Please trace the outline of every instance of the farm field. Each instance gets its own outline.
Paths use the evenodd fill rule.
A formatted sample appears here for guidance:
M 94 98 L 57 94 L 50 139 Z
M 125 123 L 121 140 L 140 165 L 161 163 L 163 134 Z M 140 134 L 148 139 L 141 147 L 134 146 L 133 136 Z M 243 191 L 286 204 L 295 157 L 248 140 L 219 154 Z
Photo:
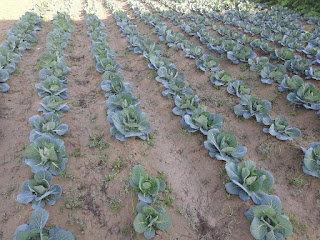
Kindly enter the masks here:
M 205 13 L 206 1 L 140 0 L 62 0 L 49 1 L 20 0 L 14 1 L 2 0 L 0 12 L 0 142 L 0 216 L 0 239 L 33 239 L 30 234 L 23 238 L 21 233 L 33 230 L 31 216 L 50 214 L 42 233 L 50 239 L 96 239 L 125 240 L 133 239 L 182 240 L 194 239 L 210 240 L 279 239 L 299 240 L 303 239 L 320 240 L 320 89 L 320 20 L 301 18 L 288 10 L 278 9 L 286 18 L 275 19 L 282 26 L 270 24 L 270 29 L 249 24 L 225 17 L 237 14 L 230 0 L 230 11 L 222 10 L 214 16 Z M 8 53 L 6 63 L 2 63 L 3 44 L 15 31 L 12 27 L 27 10 L 31 8 L 36 13 L 28 18 L 28 27 L 15 30 L 26 39 L 16 43 L 14 54 Z M 154 207 L 150 231 L 138 220 L 149 221 L 145 212 L 147 203 Z M 267 216 L 267 210 L 257 217 L 258 207 L 275 207 L 277 214 Z M 250 7 L 250 14 L 262 17 L 266 10 Z M 249 207 L 255 207 L 255 220 L 247 221 Z M 277 116 L 284 116 L 290 128 L 280 131 L 285 121 Z M 44 179 L 32 182 L 40 188 L 29 187 L 32 179 L 37 180 L 37 175 Z M 264 239 L 263 228 L 275 235 Z M 243 11 L 251 5 L 244 1 L 239 11 Z M 47 195 L 39 200 L 34 196 L 43 195 L 43 185 Z M 21 228 L 16 230 L 21 224 L 30 224 Z M 240 174 L 240 167 L 246 168 Z

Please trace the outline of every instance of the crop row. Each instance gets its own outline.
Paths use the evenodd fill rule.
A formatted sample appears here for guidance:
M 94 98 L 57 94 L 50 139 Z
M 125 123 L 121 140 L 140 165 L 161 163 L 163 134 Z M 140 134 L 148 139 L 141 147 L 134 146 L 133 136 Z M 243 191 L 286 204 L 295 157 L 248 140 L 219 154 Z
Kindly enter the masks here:
M 54 18 L 52 23 L 53 31 L 48 34 L 46 46 L 47 52 L 44 52 L 40 59 L 40 64 L 41 70 L 38 75 L 43 81 L 36 85 L 37 93 L 42 98 L 41 107 L 37 110 L 43 114 L 33 116 L 29 120 L 32 130 L 30 134 L 30 144 L 26 149 L 25 155 L 22 162 L 30 167 L 34 176 L 34 180 L 26 180 L 22 185 L 22 192 L 17 197 L 18 202 L 24 204 L 32 203 L 33 212 L 29 223 L 21 225 L 16 229 L 13 240 L 33 239 L 74 240 L 72 233 L 58 227 L 44 228 L 49 217 L 49 212 L 44 209 L 44 205 L 54 205 L 61 196 L 62 192 L 61 186 L 57 184 L 51 185 L 52 176 L 60 175 L 64 170 L 67 162 L 64 141 L 60 138 L 68 132 L 68 124 L 61 124 L 60 118 L 69 108 L 66 104 L 62 104 L 62 100 L 68 98 L 68 90 L 66 84 L 70 80 L 65 76 L 70 70 L 63 59 L 65 49 L 68 43 L 71 38 L 71 34 L 74 30 L 69 13 L 72 8 L 73 0 L 67 0 Z
M 247 218 L 252 222 L 251 233 L 258 239 L 273 235 L 280 239 L 287 237 L 292 233 L 292 227 L 290 222 L 287 217 L 281 214 L 281 203 L 280 198 L 264 193 L 272 188 L 274 180 L 271 174 L 264 170 L 256 169 L 255 162 L 248 160 L 241 163 L 237 166 L 238 158 L 243 156 L 246 152 L 247 148 L 237 145 L 236 137 L 230 133 L 220 131 L 222 124 L 222 118 L 218 115 L 211 114 L 199 106 L 199 102 L 195 101 L 197 97 L 185 86 L 173 95 L 175 100 L 182 99 L 187 100 L 184 105 L 177 105 L 178 109 L 184 110 L 185 114 L 182 117 L 182 125 L 188 125 L 194 132 L 199 130 L 208 137 L 205 146 L 210 152 L 210 156 L 227 162 L 226 167 L 227 173 L 232 182 L 226 184 L 226 190 L 231 194 L 239 195 L 242 200 L 248 200 L 251 198 L 258 206 L 250 208 L 246 214 Z M 130 34 L 126 33 L 126 37 L 130 44 L 130 47 L 135 53 L 147 55 L 157 53 L 153 50 L 160 47 L 152 42 L 152 40 L 145 38 L 138 33 L 136 26 L 132 25 L 126 13 L 115 6 L 112 1 L 107 1 L 108 6 L 112 9 L 115 18 L 123 33 L 125 33 L 125 28 L 136 28 Z M 161 81 L 168 90 L 175 91 L 175 88 L 172 88 L 167 84 L 175 81 L 173 77 L 178 76 L 184 79 L 184 74 L 177 71 L 168 58 L 161 57 L 161 52 L 149 59 L 144 58 L 149 63 L 149 67 L 157 69 L 158 75 L 156 79 Z M 169 65 L 173 74 L 164 76 L 162 73 Z M 142 44 L 142 42 L 152 43 L 154 47 L 150 50 L 150 44 Z M 152 58 L 158 57 L 158 61 L 153 64 Z M 193 112 L 189 115 L 187 112 Z M 140 41 L 136 41 L 137 37 Z M 270 216 L 271 211 L 273 217 Z M 174 102 L 179 103 L 179 101 Z
M 88 34 L 91 38 L 92 44 L 89 48 L 91 52 L 98 72 L 103 73 L 101 85 L 102 90 L 106 91 L 105 97 L 108 98 L 106 104 L 108 108 L 107 115 L 108 113 L 108 120 L 111 126 L 110 133 L 116 137 L 119 141 L 126 141 L 133 137 L 138 137 L 143 140 L 147 139 L 148 135 L 151 131 L 151 127 L 146 118 L 146 115 L 140 109 L 138 100 L 132 95 L 131 90 L 132 86 L 128 83 L 123 81 L 124 77 L 120 70 L 121 66 L 116 61 L 116 53 L 111 50 L 105 39 L 108 36 L 102 31 L 105 30 L 105 26 L 99 18 L 95 14 L 95 5 L 93 1 L 88 3 L 87 10 L 86 24 L 89 30 Z
M 9 91 L 10 87 L 6 82 L 9 79 L 10 75 L 16 71 L 16 63 L 21 62 L 22 55 L 25 51 L 32 48 L 32 43 L 36 43 L 38 40 L 36 32 L 41 29 L 41 23 L 42 21 L 38 14 L 41 5 L 42 6 L 48 4 L 49 0 L 44 0 L 35 6 L 33 10 L 27 12 L 22 16 L 21 16 L 19 21 L 13 24 L 11 28 L 7 31 L 8 39 L 3 42 L 0 46 L 0 92 L 5 92 Z

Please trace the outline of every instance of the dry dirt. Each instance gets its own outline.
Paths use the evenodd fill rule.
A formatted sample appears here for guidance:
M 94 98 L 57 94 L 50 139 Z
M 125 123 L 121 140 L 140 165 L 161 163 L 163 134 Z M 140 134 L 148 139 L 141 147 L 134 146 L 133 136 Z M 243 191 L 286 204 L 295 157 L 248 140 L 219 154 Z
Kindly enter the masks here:
M 133 166 L 138 163 L 144 166 L 152 177 L 163 171 L 172 187 L 173 206 L 167 208 L 174 222 L 167 232 L 160 233 L 155 239 L 160 240 L 188 239 L 215 240 L 251 240 L 250 225 L 243 215 L 253 203 L 241 201 L 237 196 L 228 196 L 223 185 L 226 183 L 224 163 L 211 158 L 203 144 L 205 138 L 201 133 L 190 134 L 183 129 L 180 123 L 180 118 L 172 113 L 173 102 L 161 96 L 163 87 L 155 81 L 154 75 L 141 56 L 126 49 L 128 45 L 126 39 L 120 37 L 119 29 L 110 11 L 105 6 L 102 0 L 97 1 L 98 17 L 103 20 L 111 49 L 117 53 L 117 60 L 125 77 L 125 81 L 131 83 L 133 95 L 137 98 L 151 125 L 154 138 L 149 144 L 136 138 L 123 143 L 114 138 L 109 132 L 110 126 L 107 120 L 104 92 L 100 88 L 101 74 L 96 71 L 91 55 L 88 49 L 91 44 L 85 23 L 84 0 L 76 0 L 73 16 L 75 30 L 65 53 L 69 55 L 65 59 L 71 71 L 68 76 L 69 99 L 65 101 L 71 108 L 61 122 L 69 124 L 69 133 L 63 138 L 69 158 L 66 173 L 53 178 L 53 182 L 62 185 L 63 195 L 54 206 L 45 206 L 50 213 L 48 226 L 57 225 L 73 233 L 76 239 L 93 240 L 144 239 L 143 235 L 135 235 L 131 225 L 135 217 L 134 207 L 138 201 L 130 189 L 128 182 L 128 176 Z M 275 117 L 279 114 L 284 115 L 292 125 L 301 129 L 303 136 L 291 142 L 283 142 L 262 133 L 263 126 L 252 119 L 246 120 L 236 118 L 233 112 L 234 105 L 238 104 L 239 100 L 228 94 L 224 88 L 215 89 L 209 81 L 210 74 L 197 71 L 194 60 L 185 57 L 183 52 L 170 49 L 157 40 L 158 36 L 138 18 L 134 18 L 134 13 L 124 1 L 117 1 L 122 8 L 127 10 L 142 35 L 149 37 L 163 47 L 165 56 L 169 57 L 180 71 L 185 74 L 187 84 L 192 87 L 210 112 L 223 115 L 225 119 L 223 130 L 231 132 L 237 136 L 238 143 L 248 148 L 246 159 L 254 160 L 258 167 L 270 171 L 275 178 L 274 193 L 282 199 L 284 213 L 295 219 L 295 232 L 289 240 L 320 239 L 319 225 L 320 221 L 320 205 L 319 179 L 304 174 L 301 167 L 302 153 L 300 146 L 307 147 L 308 143 L 319 142 L 320 130 L 319 120 L 314 111 L 309 111 L 301 107 L 295 107 L 286 100 L 286 95 L 275 93 L 276 86 L 262 84 L 258 75 L 249 71 L 241 72 L 240 65 L 233 65 L 226 59 L 220 59 L 220 67 L 239 79 L 241 75 L 249 85 L 253 85 L 253 92 L 262 98 L 272 100 L 273 104 L 271 115 Z M 28 122 L 29 117 L 36 115 L 40 101 L 34 85 L 40 81 L 38 74 L 39 58 L 45 50 L 46 35 L 51 31 L 52 16 L 56 13 L 52 11 L 43 23 L 42 29 L 38 33 L 39 40 L 32 50 L 26 52 L 18 65 L 19 71 L 11 76 L 9 81 L 10 91 L 1 95 L 0 118 L 0 214 L 2 218 L 0 225 L 0 239 L 12 239 L 15 230 L 20 224 L 27 223 L 32 213 L 31 206 L 17 203 L 16 197 L 20 192 L 22 182 L 33 177 L 30 169 L 21 163 L 25 147 L 29 144 L 29 135 L 31 128 Z M 13 5 L 11 0 L 1 0 L 8 11 L 0 10 L 0 42 L 6 39 L 5 33 L 10 27 L 35 1 L 31 0 L 19 0 Z M 102 133 L 107 145 L 106 149 L 88 148 L 89 138 Z M 114 164 L 117 159 L 123 163 L 120 171 L 106 188 L 103 179 L 117 169 Z M 162 18 L 163 21 L 172 26 L 175 31 L 182 32 L 179 28 Z M 201 45 L 196 37 L 185 37 L 194 43 Z M 271 150 L 263 155 L 258 149 L 268 150 L 269 145 Z M 55 12 L 63 2 L 58 1 Z

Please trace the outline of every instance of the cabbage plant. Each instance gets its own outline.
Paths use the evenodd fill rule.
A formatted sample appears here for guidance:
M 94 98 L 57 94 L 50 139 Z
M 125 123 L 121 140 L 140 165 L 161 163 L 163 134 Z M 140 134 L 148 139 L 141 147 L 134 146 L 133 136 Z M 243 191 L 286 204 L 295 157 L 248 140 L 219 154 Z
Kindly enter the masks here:
M 65 75 L 69 73 L 71 69 L 69 68 L 63 60 L 58 60 L 56 64 L 53 67 L 49 68 L 48 67 L 46 68 L 41 69 L 39 73 L 39 77 L 44 80 L 45 80 L 50 77 L 53 76 L 57 77 L 63 83 L 68 83 L 69 81 L 69 80 Z
M 57 240 L 75 240 L 74 236 L 70 232 L 65 230 L 58 227 L 53 227 L 49 229 L 45 228 L 45 225 L 49 217 L 49 212 L 44 209 L 36 209 L 32 214 L 31 219 L 30 217 L 29 225 L 25 224 L 19 226 L 16 230 L 14 234 L 13 240 L 26 240 L 41 239 L 46 240 L 44 239 Z
M 244 95 L 249 95 L 251 93 L 252 87 L 248 85 L 244 84 L 246 83 L 240 80 L 233 80 L 228 84 L 227 89 L 228 93 L 236 96 L 240 98 Z
M 38 115 L 32 116 L 34 117 L 29 118 L 29 122 L 33 129 L 30 133 L 30 137 L 29 138 L 30 142 L 32 142 L 38 137 L 46 135 L 50 135 L 50 136 L 58 138 L 61 136 L 65 135 L 68 131 L 68 125 L 66 124 L 60 124 L 60 117 L 53 113 L 48 113 L 43 116 L 43 117 Z
M 273 65 L 269 63 L 264 66 L 260 73 L 262 83 L 271 84 L 274 82 L 276 82 L 280 83 L 283 76 L 285 76 L 287 73 L 286 68 L 284 65 L 280 64 Z
M 266 170 L 256 169 L 256 165 L 254 161 L 248 160 L 242 162 L 237 166 L 235 162 L 230 162 L 226 163 L 225 167 L 228 177 L 232 181 L 226 184 L 226 191 L 231 194 L 235 195 L 239 195 L 240 199 L 246 201 L 251 198 L 255 204 L 261 204 L 262 199 L 268 194 L 264 193 L 271 190 L 274 184 L 274 179 L 272 175 Z
M 186 57 L 192 58 L 194 59 L 198 59 L 203 55 L 205 51 L 204 50 L 201 46 L 196 46 L 194 45 L 189 48 L 185 49 Z
M 147 136 L 151 131 L 151 127 L 147 120 L 145 115 L 138 106 L 131 106 L 124 109 L 120 112 L 113 112 L 108 116 L 108 120 L 111 126 L 110 133 L 115 136 L 118 140 L 122 141 L 126 141 L 133 137 L 138 137 L 143 140 L 147 140 Z
M 207 140 L 204 144 L 207 149 L 209 150 L 209 154 L 212 158 L 216 158 L 219 160 L 223 160 L 227 162 L 233 162 L 237 163 L 238 162 L 238 158 L 242 157 L 246 154 L 247 150 L 247 148 L 243 146 L 237 145 L 237 141 L 235 136 L 233 134 L 226 132 L 220 132 L 219 129 L 211 129 L 208 133 Z
M 320 50 L 318 50 L 316 55 L 314 59 L 314 61 L 312 61 L 312 64 L 315 65 L 320 65 Z
M 255 61 L 252 59 L 248 59 L 248 63 L 250 66 L 250 71 L 256 72 L 260 72 L 265 66 L 265 65 L 269 63 L 269 59 L 266 57 L 257 57 L 255 60 Z
M 60 80 L 60 79 L 54 76 L 50 76 L 40 83 L 38 84 L 36 84 L 36 88 L 40 97 L 51 96 L 58 96 L 63 99 L 67 99 L 69 97 L 67 93 L 68 91 L 67 86 L 63 83 Z
M 280 84 L 278 88 L 278 91 L 282 92 L 287 91 L 294 91 L 301 87 L 304 82 L 304 80 L 300 77 L 297 75 L 292 76 L 291 79 L 288 75 L 284 75 L 286 76 L 283 76 Z
M 106 104 L 108 108 L 107 114 L 111 114 L 111 112 L 119 112 L 126 108 L 127 108 L 131 106 L 138 106 L 139 104 L 138 100 L 135 98 L 131 92 L 121 92 L 116 95 L 111 95 L 108 99 L 106 103 Z
M 36 173 L 42 171 L 49 171 L 53 175 L 59 175 L 65 169 L 65 165 L 68 160 L 66 157 L 65 150 L 64 141 L 60 139 L 47 135 L 36 138 L 26 149 L 25 155 L 23 159 L 23 163 L 30 166 L 33 173 Z
M 103 80 L 100 85 L 102 90 L 106 91 L 105 98 L 109 97 L 113 95 L 116 95 L 120 93 L 128 93 L 130 92 L 132 87 L 131 86 L 130 84 L 122 81 L 120 75 L 119 78 L 114 78 L 111 80 Z
M 115 72 L 116 71 L 120 69 L 121 67 L 115 60 L 108 58 L 103 58 L 103 59 L 96 63 L 96 68 L 98 72 L 103 73 L 107 71 Z
M 319 80 L 320 82 L 320 69 L 315 69 L 311 67 L 310 66 L 309 70 L 306 70 L 305 72 L 307 76 L 307 79 L 313 78 L 311 79 Z
M 218 53 L 221 54 L 222 57 L 225 57 L 226 53 L 230 51 L 232 51 L 233 47 L 237 44 L 235 41 L 231 40 L 223 40 L 221 44 L 217 49 Z
M 156 77 L 156 81 L 160 82 L 163 84 L 167 83 L 173 80 L 182 80 L 182 82 L 185 78 L 184 74 L 180 72 L 175 68 L 171 66 L 166 67 L 162 66 L 158 69 L 157 74 L 159 75 Z
M 162 92 L 162 95 L 169 98 L 172 98 L 177 95 L 192 94 L 193 94 L 193 90 L 190 88 L 188 88 L 183 80 L 179 80 L 175 79 L 169 82 L 165 82 L 164 85 L 167 89 Z
M 195 47 L 195 45 L 188 40 L 182 40 L 181 42 L 177 44 L 177 47 L 182 50 L 185 51 L 187 49 L 192 48 L 190 47 Z
M 139 200 L 145 203 L 153 203 L 155 198 L 158 193 L 164 191 L 166 187 L 166 185 L 164 181 L 160 179 L 156 178 L 150 178 L 148 174 L 141 165 L 137 165 L 133 167 L 133 168 L 131 176 L 130 183 L 131 186 L 138 195 Z
M 178 96 L 180 95 L 175 96 L 174 101 L 176 106 L 172 110 L 174 114 L 181 116 L 183 116 L 187 114 L 192 115 L 193 111 L 197 108 L 199 107 L 199 99 L 197 95 L 189 94 L 184 94 L 186 95 Z
M 63 61 L 62 58 L 57 55 L 57 54 L 49 52 L 44 52 L 40 58 L 40 67 L 43 68 L 50 68 L 54 67 L 57 63 L 59 61 Z
M 241 62 L 248 62 L 249 59 L 252 59 L 256 57 L 256 53 L 254 53 L 250 47 L 241 45 L 242 44 L 238 44 L 233 47 L 232 51 L 228 51 L 227 54 L 228 59 L 234 64 L 239 64 L 241 60 Z
M 212 56 L 204 54 L 198 59 L 196 63 L 197 67 L 198 68 L 205 72 L 208 71 L 214 72 L 219 71 L 220 67 L 220 64 L 218 63 L 218 59 Z
M 5 69 L 1 69 L 1 65 L 0 68 L 0 92 L 6 92 L 10 89 L 9 85 L 5 83 L 9 78 L 9 72 Z
M 50 205 L 55 205 L 56 200 L 60 198 L 62 193 L 62 189 L 60 185 L 56 184 L 51 186 L 50 185 L 52 179 L 52 175 L 47 171 L 39 171 L 34 176 L 34 180 L 26 180 L 22 185 L 22 190 L 24 191 L 17 196 L 17 200 L 19 203 L 26 204 L 32 202 L 32 209 L 44 208 L 45 204 Z
M 254 96 L 250 95 L 242 95 L 240 104 L 234 107 L 234 111 L 237 116 L 242 116 L 246 119 L 248 119 L 254 116 L 255 116 L 257 121 L 260 122 L 262 121 L 265 125 L 266 124 L 270 122 L 270 117 L 268 114 L 271 109 L 271 103 L 267 100 L 262 100 Z
M 263 132 L 268 133 L 273 136 L 280 140 L 293 140 L 293 139 L 298 137 L 301 135 L 301 131 L 297 128 L 293 127 L 289 127 L 289 124 L 285 117 L 281 116 L 277 116 L 275 119 L 270 122 L 270 126 L 269 128 L 265 128 L 264 127 Z
M 303 165 L 303 171 L 307 174 L 316 177 L 320 178 L 320 144 L 319 142 L 309 143 L 308 149 L 302 148 L 304 154 Z
M 175 65 L 173 63 L 172 64 L 168 58 L 159 56 L 153 56 L 149 58 L 150 62 L 148 65 L 149 68 L 153 70 L 157 70 L 161 67 L 170 67 L 168 66 L 175 68 Z
M 207 46 L 208 50 L 213 51 L 213 50 L 218 51 L 216 50 L 220 49 L 221 43 L 222 45 L 223 39 L 221 38 L 219 38 L 215 36 L 210 36 L 212 37 L 208 38 L 208 41 Z
M 66 105 L 68 104 L 62 104 L 62 98 L 61 98 L 58 96 L 47 96 L 43 98 L 40 104 L 41 106 L 38 110 L 39 112 L 43 112 L 45 114 L 50 113 L 54 113 L 60 117 L 62 117 L 64 112 L 67 112 L 71 109 Z
M 294 59 L 295 57 L 294 51 L 291 49 L 286 47 L 282 47 L 284 48 L 281 48 L 281 50 L 275 50 L 275 54 L 277 58 L 282 60 L 285 61 Z
M 290 71 L 296 74 L 304 74 L 307 69 L 308 71 L 310 63 L 312 62 L 308 59 L 303 59 L 301 56 L 297 55 L 296 55 L 294 59 L 286 61 L 285 63 L 285 67 Z
M 282 207 L 280 199 L 276 196 L 271 195 L 264 198 L 259 206 L 252 207 L 244 214 L 251 223 L 250 227 L 250 231 L 253 237 L 257 240 L 263 239 L 268 240 L 282 240 L 290 236 L 293 232 L 293 228 L 288 216 L 282 214 Z
M 157 210 L 147 204 L 143 202 L 140 202 L 137 206 L 137 210 L 138 214 L 135 219 L 133 224 L 134 228 L 137 233 L 143 233 L 145 238 L 147 239 L 151 239 L 156 236 L 155 235 L 156 230 L 166 230 L 170 227 L 172 223 L 172 219 L 171 217 L 167 215 L 166 210 L 162 207 L 157 209 Z
M 221 70 L 212 75 L 210 78 L 211 83 L 217 86 L 228 86 L 231 81 L 233 80 L 230 72 L 227 72 L 223 70 Z
M 223 120 L 221 115 L 216 115 L 212 113 L 210 113 L 204 108 L 199 106 L 199 107 L 195 109 L 192 113 L 193 114 L 188 114 L 184 115 L 181 121 L 182 126 L 188 130 L 190 132 L 195 132 L 199 130 L 205 135 L 207 135 L 209 130 L 214 128 L 219 130 L 221 129 L 223 124 Z
M 293 103 L 303 105 L 305 108 L 315 110 L 319 110 L 320 108 L 320 90 L 315 88 L 314 84 L 308 83 L 304 83 L 294 92 L 292 92 L 287 95 L 287 99 Z
M 171 33 L 166 35 L 166 40 L 168 43 L 166 44 L 170 47 L 177 47 L 177 44 L 181 42 L 183 39 L 184 41 L 184 35 L 181 33 Z

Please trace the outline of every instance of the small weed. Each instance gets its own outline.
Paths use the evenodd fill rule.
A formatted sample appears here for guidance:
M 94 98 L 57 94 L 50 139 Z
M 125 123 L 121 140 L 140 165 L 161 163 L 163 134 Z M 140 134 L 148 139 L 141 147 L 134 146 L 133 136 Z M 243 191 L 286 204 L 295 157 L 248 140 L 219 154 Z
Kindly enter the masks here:
M 258 146 L 258 150 L 263 156 L 264 157 L 269 155 L 273 152 L 275 147 L 273 143 L 262 143 L 262 144 Z
M 178 211 L 178 213 L 182 215 L 182 217 L 185 213 L 183 209 L 184 208 L 180 208 Z
M 3 213 L 2 216 L 2 223 L 6 223 L 8 220 L 7 214 L 5 213 Z
M 90 122 L 95 123 L 98 117 L 98 114 L 96 113 L 90 116 L 89 117 Z
M 153 70 L 148 74 L 147 78 L 148 76 L 148 80 L 149 78 L 150 80 L 154 79 L 158 76 L 157 71 Z
M 204 185 L 206 185 L 210 183 L 211 181 L 211 179 L 205 179 L 201 181 Z
M 101 150 L 102 150 L 109 147 L 109 145 L 103 137 L 104 135 L 104 133 L 102 133 L 98 135 L 94 135 L 89 141 L 88 146 L 89 148 L 98 147 L 100 151 Z
M 204 91 L 206 88 L 207 83 L 205 82 L 203 83 L 198 83 L 196 86 L 196 88 L 202 91 Z
M 136 233 L 132 225 L 128 225 L 130 226 L 125 227 L 121 232 L 123 236 L 129 237 L 130 240 L 135 240 L 136 238 Z
M 170 207 L 173 206 L 174 198 L 169 194 L 168 193 L 167 197 L 163 202 L 164 204 Z
M 108 160 L 109 154 L 109 150 L 108 152 L 103 154 L 99 156 L 99 159 L 106 165 Z
M 221 167 L 219 170 L 219 177 L 223 185 L 224 185 L 229 182 L 230 182 L 230 180 L 225 169 L 225 167 Z
M 110 168 L 112 172 L 115 172 L 117 174 L 121 172 L 126 165 L 126 164 L 127 159 L 125 158 L 121 158 L 119 157 L 118 159 L 114 160 L 114 162 Z
M 75 152 L 71 153 L 70 152 L 70 156 L 77 157 L 84 157 L 84 154 L 79 151 L 81 151 L 81 147 L 79 145 L 77 148 L 76 146 Z
M 18 186 L 17 184 L 13 184 L 8 187 L 6 189 L 3 194 L 4 198 L 7 198 L 8 199 L 11 195 L 18 187 Z
M 275 192 L 273 188 L 271 189 L 267 192 L 267 193 L 271 195 L 275 195 Z
M 297 219 L 296 215 L 294 214 L 289 213 L 287 214 L 292 225 L 294 234 L 300 234 L 305 235 L 307 231 L 308 228 L 306 224 L 302 223 L 300 219 Z
M 107 189 L 109 185 L 109 184 L 113 179 L 114 181 L 114 179 L 117 174 L 112 174 L 114 175 L 107 175 L 103 176 L 105 177 L 105 179 L 101 181 L 105 183 L 105 188 Z
M 152 133 L 151 133 L 147 135 L 147 139 L 146 144 L 148 145 L 148 149 L 152 149 L 151 148 L 156 146 L 157 144 L 157 142 L 153 141 L 151 141 L 155 139 L 155 135 Z
M 114 197 L 108 200 L 108 206 L 111 211 L 119 212 L 125 205 L 122 201 L 121 199 L 116 199 L 118 198 Z
M 239 77 L 239 79 L 244 81 L 248 80 L 248 77 L 246 75 L 242 74 L 240 74 Z
M 66 179 L 71 180 L 73 181 L 77 179 L 77 176 L 76 176 L 69 172 L 69 169 L 68 168 L 66 169 L 62 172 L 60 176 Z
M 218 107 L 223 106 L 224 106 L 225 102 L 224 100 L 220 100 L 218 103 Z
M 79 229 L 80 232 L 83 233 L 85 231 L 86 227 L 85 223 L 79 218 L 78 217 L 74 217 L 72 214 L 72 212 L 69 212 L 68 215 L 68 223 L 71 225 L 78 225 Z
M 66 194 L 63 200 L 67 209 L 78 209 L 82 208 L 83 201 L 82 203 L 82 201 L 80 192 L 75 188 L 71 188 Z
M 243 73 L 245 71 L 249 68 L 249 64 L 247 63 L 243 63 L 245 64 L 241 65 L 240 69 Z
M 95 69 L 93 65 L 91 65 L 90 67 L 89 65 L 89 70 L 92 71 Z
M 297 106 L 296 108 L 296 104 L 292 104 L 293 111 L 289 114 L 291 115 L 294 116 L 297 116 L 299 114 L 296 110 Z
M 302 187 L 304 186 L 304 182 L 303 175 L 299 175 L 301 176 L 295 176 L 291 177 L 290 181 L 290 185 L 291 184 L 298 187 Z

